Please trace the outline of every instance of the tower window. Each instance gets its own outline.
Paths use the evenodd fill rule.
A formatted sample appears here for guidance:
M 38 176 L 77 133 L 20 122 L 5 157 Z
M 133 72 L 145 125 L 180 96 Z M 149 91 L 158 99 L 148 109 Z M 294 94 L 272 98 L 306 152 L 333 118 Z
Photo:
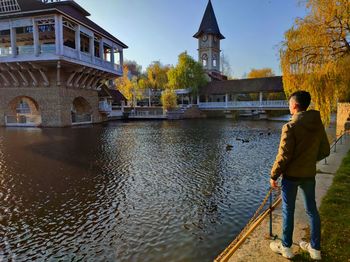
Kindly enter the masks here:
M 213 66 L 214 67 L 218 66 L 217 65 L 217 57 L 215 54 L 213 57 L 213 62 L 212 60 Z
M 203 54 L 202 57 L 202 64 L 205 68 L 207 65 L 208 58 L 207 54 Z

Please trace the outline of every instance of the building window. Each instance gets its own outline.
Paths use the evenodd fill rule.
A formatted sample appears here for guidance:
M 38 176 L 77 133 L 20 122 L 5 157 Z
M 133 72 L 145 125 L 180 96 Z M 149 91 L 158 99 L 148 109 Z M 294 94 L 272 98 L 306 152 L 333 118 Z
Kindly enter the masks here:
M 8 30 L 4 30 L 0 31 L 0 57 L 7 56 L 11 55 L 12 54 L 11 45 L 10 34 L 10 30 L 6 29 Z
M 207 54 L 203 54 L 202 57 L 202 64 L 204 67 L 208 67 L 207 66 L 208 57 Z
M 53 18 L 49 17 L 40 18 L 36 19 L 36 22 L 38 27 L 39 37 L 40 49 L 41 53 L 51 53 L 55 52 L 56 48 L 55 43 L 55 21 Z
M 16 28 L 16 34 L 24 34 L 33 33 L 33 26 L 27 26 L 25 27 L 20 27 Z
M 33 26 L 26 26 L 24 27 L 20 27 L 16 28 L 16 42 L 17 46 L 18 54 L 33 54 L 34 52 L 34 45 L 33 30 Z
M 74 49 L 76 48 L 75 37 L 76 25 L 70 21 L 66 19 L 63 19 L 63 39 L 64 46 L 66 46 Z
M 29 104 L 25 101 L 21 100 L 19 104 L 17 105 L 16 112 L 18 114 L 31 114 L 31 110 Z
M 89 53 L 90 51 L 89 49 L 90 37 L 86 34 L 82 32 L 80 32 L 80 46 L 81 52 Z
M 216 67 L 217 65 L 217 56 L 215 55 L 213 55 L 213 59 L 212 64 L 213 62 L 213 67 Z
M 98 58 L 102 58 L 100 56 L 100 45 L 101 37 L 97 36 L 95 36 L 94 39 L 94 56 Z
M 106 61 L 111 62 L 111 53 L 112 49 L 109 45 L 105 44 L 103 46 L 104 57 L 102 58 Z

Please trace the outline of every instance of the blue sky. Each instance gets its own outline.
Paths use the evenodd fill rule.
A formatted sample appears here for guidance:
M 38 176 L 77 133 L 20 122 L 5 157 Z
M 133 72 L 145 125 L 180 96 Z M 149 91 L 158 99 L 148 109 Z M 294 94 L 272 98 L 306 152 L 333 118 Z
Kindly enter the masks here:
M 208 0 L 74 0 L 91 13 L 91 19 L 130 47 L 124 51 L 124 59 L 133 60 L 142 65 L 143 71 L 153 61 L 159 61 L 164 64 L 176 65 L 177 57 L 181 52 L 185 51 L 197 60 L 197 50 L 198 46 L 197 39 L 191 37 L 197 32 L 205 10 Z M 240 78 L 253 68 L 257 69 L 265 67 L 271 67 L 277 75 L 281 74 L 279 62 L 279 46 L 284 37 L 284 32 L 290 28 L 297 17 L 304 17 L 306 13 L 305 7 L 299 4 L 300 0 L 212 0 L 213 6 L 221 32 L 227 38 L 221 41 L 221 48 L 230 63 L 234 77 Z

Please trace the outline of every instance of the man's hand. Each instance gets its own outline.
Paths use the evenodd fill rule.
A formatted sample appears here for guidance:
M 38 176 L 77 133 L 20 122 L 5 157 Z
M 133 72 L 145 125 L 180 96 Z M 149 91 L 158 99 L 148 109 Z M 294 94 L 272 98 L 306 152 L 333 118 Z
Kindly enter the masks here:
M 273 188 L 278 188 L 278 184 L 276 180 L 270 179 L 270 186 Z

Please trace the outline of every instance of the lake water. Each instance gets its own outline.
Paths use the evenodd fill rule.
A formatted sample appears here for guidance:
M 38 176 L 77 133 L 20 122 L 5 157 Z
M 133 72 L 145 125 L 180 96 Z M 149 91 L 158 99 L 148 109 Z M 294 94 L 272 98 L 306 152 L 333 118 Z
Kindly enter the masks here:
M 232 240 L 247 222 L 261 202 L 269 187 L 269 172 L 277 151 L 282 122 L 215 120 L 185 120 L 187 121 L 116 122 L 88 127 L 52 129 L 22 129 L 0 128 L 0 261 L 7 261 L 169 261 L 212 261 Z M 232 150 L 225 149 L 228 144 L 233 146 Z M 240 139 L 250 140 L 244 144 Z

